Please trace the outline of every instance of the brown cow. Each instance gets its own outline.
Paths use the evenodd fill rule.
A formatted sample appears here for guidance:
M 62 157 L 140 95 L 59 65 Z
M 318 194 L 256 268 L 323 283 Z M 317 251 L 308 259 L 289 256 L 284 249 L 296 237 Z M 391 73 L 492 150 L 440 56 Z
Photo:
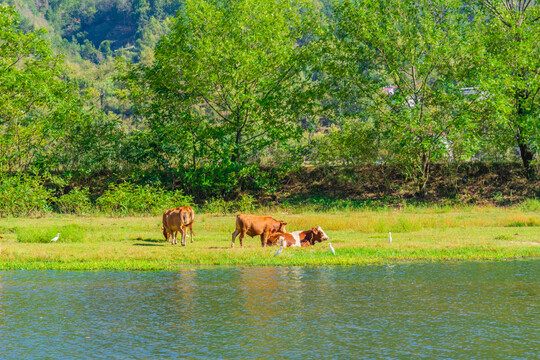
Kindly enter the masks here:
M 236 220 L 236 229 L 232 235 L 232 242 L 231 247 L 234 247 L 235 239 L 239 234 L 240 245 L 243 247 L 243 240 L 246 234 L 252 237 L 259 235 L 261 236 L 261 245 L 265 247 L 269 236 L 274 233 L 279 232 L 285 232 L 285 222 L 276 220 L 270 217 L 264 216 L 258 216 L 242 214 L 238 214 Z
M 185 247 L 185 242 L 188 228 L 190 229 L 191 241 L 193 244 L 193 232 L 192 228 L 194 220 L 194 212 L 192 208 L 188 206 L 184 206 L 167 210 L 163 215 L 163 235 L 168 242 L 170 238 L 173 245 L 177 244 L 177 234 L 180 230 L 181 236 L 181 245 Z
M 318 242 L 322 242 L 324 240 L 328 240 L 329 238 L 324 231 L 320 226 L 307 230 L 301 231 L 297 231 L 290 233 L 276 233 L 270 236 L 268 240 L 268 244 L 274 245 L 276 244 L 285 247 L 300 247 L 311 246 Z

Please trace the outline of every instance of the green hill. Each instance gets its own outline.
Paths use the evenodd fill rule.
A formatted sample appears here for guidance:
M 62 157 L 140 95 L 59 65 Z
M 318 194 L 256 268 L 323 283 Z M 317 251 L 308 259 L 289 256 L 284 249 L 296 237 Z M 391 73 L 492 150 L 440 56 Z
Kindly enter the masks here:
M 102 63 L 116 52 L 126 49 L 128 57 L 136 61 L 140 61 L 144 53 L 153 48 L 159 39 L 168 29 L 168 18 L 172 17 L 181 9 L 183 0 L 45 0 L 3 0 L 2 2 L 14 5 L 22 16 L 22 27 L 26 30 L 32 30 L 42 27 L 46 28 L 49 32 L 51 40 L 57 51 L 66 53 L 69 61 L 76 62 L 87 60 L 97 64 Z

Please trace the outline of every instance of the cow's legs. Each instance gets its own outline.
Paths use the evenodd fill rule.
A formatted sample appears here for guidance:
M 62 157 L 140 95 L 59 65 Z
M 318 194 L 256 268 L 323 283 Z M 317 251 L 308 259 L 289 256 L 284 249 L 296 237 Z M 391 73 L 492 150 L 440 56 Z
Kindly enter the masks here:
M 187 229 L 186 227 L 182 227 L 180 231 L 181 233 L 181 245 L 184 246 L 186 245 L 186 241 Z
M 238 235 L 239 233 L 236 229 L 232 234 L 232 239 L 231 248 L 233 248 L 234 247 L 235 239 Z
M 261 235 L 261 243 L 262 247 L 265 247 L 267 243 L 268 235 L 268 233 L 267 232 L 263 232 Z
M 177 237 L 178 231 L 173 231 L 172 234 L 173 236 L 172 241 L 172 245 L 178 244 L 177 243 Z
M 243 240 L 246 234 L 246 233 L 242 231 L 240 234 L 239 239 L 240 245 L 243 249 Z
M 194 241 L 193 235 L 192 224 L 190 226 L 191 243 L 195 242 Z

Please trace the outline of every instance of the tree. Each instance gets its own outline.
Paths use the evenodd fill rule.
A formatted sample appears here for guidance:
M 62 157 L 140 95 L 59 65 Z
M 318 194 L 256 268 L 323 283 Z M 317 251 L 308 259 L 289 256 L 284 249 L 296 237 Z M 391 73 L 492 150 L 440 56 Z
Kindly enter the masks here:
M 368 121 L 373 120 L 380 135 L 379 142 L 388 149 L 387 161 L 393 161 L 404 167 L 406 174 L 416 180 L 418 195 L 424 195 L 434 161 L 457 155 L 453 148 L 464 143 L 472 144 L 474 123 L 467 111 L 474 102 L 472 98 L 465 98 L 460 90 L 464 85 L 460 80 L 463 74 L 471 70 L 466 67 L 466 55 L 460 51 L 463 46 L 468 25 L 466 12 L 461 9 L 459 2 L 451 0 L 434 3 L 428 0 L 392 0 L 384 2 L 376 0 L 346 0 L 336 6 L 334 38 L 329 46 L 326 70 L 331 88 L 339 99 L 345 99 L 348 113 Z
M 0 171 L 25 171 L 32 170 L 51 171 L 59 169 L 73 171 L 83 168 L 87 170 L 102 165 L 110 159 L 110 152 L 92 152 L 98 149 L 109 148 L 110 135 L 114 128 L 115 118 L 110 118 L 88 106 L 87 98 L 79 93 L 78 89 L 65 78 L 62 57 L 53 53 L 50 43 L 45 39 L 45 30 L 24 33 L 19 27 L 19 17 L 14 8 L 0 4 Z
M 527 176 L 530 180 L 536 176 L 533 164 L 540 148 L 540 54 L 538 45 L 540 40 L 540 7 L 535 1 L 521 0 L 517 1 L 509 0 L 482 0 L 480 9 L 476 17 L 476 34 L 474 52 L 478 66 L 478 86 L 486 95 L 485 101 L 491 105 L 489 130 L 495 139 L 502 143 L 513 143 L 518 149 Z
M 53 53 L 48 43 L 44 37 L 45 32 L 41 30 L 25 33 L 18 29 L 19 18 L 14 8 L 6 5 L 0 4 L 0 147 L 0 164 L 3 170 L 25 169 L 35 157 L 36 153 L 45 140 L 43 128 L 46 122 L 37 120 L 37 113 L 42 113 L 46 117 L 51 111 L 51 100 L 58 97 L 65 90 L 59 77 L 61 73 L 61 58 Z
M 184 158 L 177 162 L 182 165 L 191 157 L 192 165 L 202 161 L 244 163 L 256 157 L 259 150 L 293 135 L 304 104 L 309 100 L 305 95 L 310 79 L 302 73 L 309 57 L 310 38 L 318 25 L 309 0 L 239 0 L 235 1 L 207 0 L 187 0 L 184 9 L 174 22 L 170 34 L 162 38 L 155 51 L 155 63 L 150 66 L 131 66 L 128 74 L 124 79 L 140 112 L 144 116 L 148 131 L 158 134 L 161 157 L 175 156 L 167 142 L 178 143 L 176 154 Z

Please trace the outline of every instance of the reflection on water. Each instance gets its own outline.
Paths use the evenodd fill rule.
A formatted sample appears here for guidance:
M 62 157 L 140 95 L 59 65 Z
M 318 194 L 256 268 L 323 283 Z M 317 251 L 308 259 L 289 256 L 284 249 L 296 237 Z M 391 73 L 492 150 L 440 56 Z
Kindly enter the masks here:
M 540 348 L 540 309 L 540 260 L 504 262 L 396 265 L 390 266 L 295 268 L 201 268 L 171 272 L 96 272 L 16 271 L 0 272 L 0 358 L 107 358 L 111 359 L 200 358 L 242 359 L 247 358 L 490 358 L 536 358 Z

